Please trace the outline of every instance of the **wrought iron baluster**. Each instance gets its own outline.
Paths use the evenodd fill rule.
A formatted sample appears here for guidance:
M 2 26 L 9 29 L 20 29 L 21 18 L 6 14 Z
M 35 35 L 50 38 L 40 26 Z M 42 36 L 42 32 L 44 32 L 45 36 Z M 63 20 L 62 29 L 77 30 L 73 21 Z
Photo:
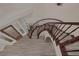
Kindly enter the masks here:
M 65 32 L 66 34 L 66 31 L 73 25 L 70 25 L 67 29 L 62 32 L 57 38 L 58 38 L 64 34 Z
M 70 33 L 66 35 L 62 38 L 58 41 L 60 41 L 72 33 L 79 28 L 78 26 L 77 28 L 76 28 L 70 32 Z
M 60 29 L 59 28 L 59 32 L 54 36 L 57 36 L 61 31 L 62 29 L 63 31 L 63 29 L 66 25 L 65 23 L 64 26 Z
M 57 30 L 55 31 L 54 36 L 58 31 L 58 29 L 59 28 L 63 25 L 61 24 L 60 24 L 58 28 L 57 27 L 56 28 Z

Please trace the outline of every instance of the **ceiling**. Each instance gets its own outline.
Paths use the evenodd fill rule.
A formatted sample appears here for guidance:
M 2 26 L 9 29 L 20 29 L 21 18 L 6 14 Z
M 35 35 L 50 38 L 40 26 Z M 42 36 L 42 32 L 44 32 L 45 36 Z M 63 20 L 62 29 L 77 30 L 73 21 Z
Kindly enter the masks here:
M 70 18 L 70 20 L 73 19 L 75 21 L 74 19 L 77 19 L 78 21 L 79 17 L 79 4 L 78 3 L 72 4 L 74 3 L 70 4 L 65 4 L 64 2 L 62 6 L 58 6 L 54 3 L 47 4 L 43 4 L 39 3 L 40 4 L 29 3 L 31 4 L 27 3 L 21 3 L 23 4 L 18 3 L 20 4 L 15 3 L 17 4 L 13 3 L 14 4 L 10 3 L 9 4 L 7 3 L 0 3 L 0 26 L 6 25 L 6 24 L 11 22 L 26 15 L 26 17 L 29 13 L 33 13 L 31 18 L 30 21 L 33 20 L 34 22 L 35 19 L 39 19 L 49 17 L 58 18 L 56 19 L 61 19 L 62 21 L 66 21 L 67 19 L 67 22 Z

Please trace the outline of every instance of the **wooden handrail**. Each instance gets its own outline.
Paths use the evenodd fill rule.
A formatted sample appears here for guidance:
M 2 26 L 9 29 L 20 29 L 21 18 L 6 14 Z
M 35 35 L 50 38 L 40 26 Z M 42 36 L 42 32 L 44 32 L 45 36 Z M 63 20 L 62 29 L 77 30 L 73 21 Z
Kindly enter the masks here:
M 54 24 L 62 24 L 73 25 L 79 25 L 79 22 L 49 22 L 47 23 Z
M 76 42 L 79 41 L 79 36 L 78 37 L 73 37 L 73 39 L 72 38 L 61 43 L 60 41 L 64 40 L 64 38 L 65 38 L 70 35 L 72 37 L 72 33 L 75 32 L 77 29 L 79 29 L 79 22 L 62 22 L 62 21 L 59 21 L 59 22 L 48 22 L 41 25 L 41 24 L 40 25 L 34 25 L 40 22 L 40 21 L 47 20 L 51 18 L 44 19 L 37 21 L 36 23 L 34 23 L 32 27 L 30 28 L 30 32 L 29 33 L 31 32 L 30 38 L 32 36 L 32 34 L 36 28 L 41 28 L 41 30 L 38 29 L 37 33 L 38 32 L 37 36 L 39 37 L 40 33 L 44 31 L 47 30 L 53 39 L 54 39 L 57 45 L 59 45 L 61 49 L 62 55 L 69 55 L 67 54 L 67 51 L 66 49 L 65 46 L 72 44 Z M 67 32 L 72 27 L 73 24 L 74 26 L 78 26 L 70 31 L 70 32 Z M 65 28 L 66 27 L 66 25 L 70 25 L 67 28 Z M 62 37 L 63 34 L 65 33 L 66 35 L 65 35 Z M 79 51 L 79 50 L 74 50 L 74 51 Z M 44 28 L 41 27 L 44 26 Z M 52 28 L 49 27 L 51 26 Z M 65 25 L 63 26 L 63 25 Z M 65 28 L 65 29 L 64 29 Z M 39 32 L 38 31 L 39 31 Z M 61 38 L 60 37 L 61 37 Z M 73 50 L 72 51 L 73 51 Z
M 64 34 L 72 25 L 71 25 L 63 31 L 57 38 L 58 38 Z
M 73 30 L 68 34 L 59 40 L 60 42 L 62 40 L 73 32 L 77 30 L 79 27 L 78 27 Z
M 61 44 L 65 46 L 68 45 L 72 44 L 79 41 L 79 36 L 78 36 L 74 38 L 66 41 L 62 43 Z
M 48 20 L 53 20 L 61 22 L 64 22 L 62 21 L 57 19 L 51 18 L 44 18 L 46 19 L 42 19 L 35 22 L 32 26 L 33 26 L 41 21 L 47 20 L 50 21 Z
M 69 50 L 65 52 L 79 52 L 79 49 L 75 50 Z

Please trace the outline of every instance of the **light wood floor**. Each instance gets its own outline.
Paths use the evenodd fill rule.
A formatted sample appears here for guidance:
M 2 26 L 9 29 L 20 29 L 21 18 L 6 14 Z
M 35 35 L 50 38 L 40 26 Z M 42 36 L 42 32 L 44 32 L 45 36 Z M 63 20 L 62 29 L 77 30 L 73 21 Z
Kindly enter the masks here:
M 50 43 L 45 42 L 43 39 L 32 39 L 32 40 L 27 38 L 26 36 L 24 37 L 16 43 L 14 45 L 5 47 L 4 51 L 0 52 L 0 55 L 3 56 L 55 56 L 56 55 L 52 44 Z

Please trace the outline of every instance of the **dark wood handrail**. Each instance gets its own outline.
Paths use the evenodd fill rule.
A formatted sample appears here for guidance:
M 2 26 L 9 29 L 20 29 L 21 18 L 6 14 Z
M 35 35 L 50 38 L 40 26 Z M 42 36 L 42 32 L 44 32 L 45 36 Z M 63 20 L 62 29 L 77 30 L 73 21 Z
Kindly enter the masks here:
M 60 42 L 62 40 L 69 35 L 78 29 L 79 27 L 78 27 L 73 30 L 68 34 L 59 40 Z
M 61 51 L 62 52 L 62 55 L 69 55 L 67 54 L 67 50 L 66 49 L 65 46 L 75 43 L 75 42 L 79 41 L 79 37 L 74 37 L 73 39 L 72 38 L 61 43 L 60 41 L 64 40 L 64 38 L 65 38 L 70 35 L 72 37 L 72 33 L 75 32 L 78 29 L 79 29 L 79 22 L 63 22 L 58 20 L 57 21 L 59 21 L 59 22 L 48 22 L 41 25 L 41 24 L 40 25 L 34 25 L 40 22 L 41 21 L 50 19 L 51 20 L 51 18 L 43 19 L 38 21 L 31 26 L 30 31 L 31 32 L 31 36 L 32 36 L 32 34 L 34 32 L 34 30 L 40 27 L 42 30 L 40 30 L 38 29 L 37 33 L 38 32 L 37 36 L 39 37 L 40 33 L 43 32 L 44 30 L 47 30 L 51 36 L 55 40 L 56 44 L 60 46 L 61 50 L 63 50 L 63 51 Z M 71 30 L 70 32 L 67 32 L 72 27 L 72 25 L 77 26 L 76 28 L 74 27 L 74 29 Z M 42 29 L 41 26 L 44 26 L 44 28 Z M 66 25 L 70 25 L 67 28 Z M 65 35 L 62 37 L 62 36 L 65 33 L 66 35 Z M 79 50 L 74 50 L 74 51 L 79 51 Z M 52 28 L 50 28 L 50 25 Z M 65 25 L 63 26 L 63 25 Z M 65 28 L 66 27 L 66 28 Z M 62 30 L 63 29 L 63 30 Z M 39 32 L 38 31 L 39 31 Z M 61 37 L 61 38 L 60 37 Z M 73 51 L 73 50 L 72 51 Z
M 79 52 L 79 49 L 75 50 L 69 50 L 65 52 Z
M 58 38 L 64 34 L 72 25 L 71 25 L 63 31 L 57 38 Z
M 44 18 L 46 19 L 42 19 L 35 22 L 32 26 L 33 26 L 41 21 L 48 20 L 53 20 L 61 22 L 64 22 L 62 21 L 57 19 L 51 18 Z
M 79 25 L 79 22 L 49 22 L 47 23 L 54 24 L 62 24 L 73 25 Z
M 65 46 L 68 45 L 72 44 L 79 41 L 79 36 L 78 36 L 74 38 L 66 41 L 62 43 L 61 44 Z

